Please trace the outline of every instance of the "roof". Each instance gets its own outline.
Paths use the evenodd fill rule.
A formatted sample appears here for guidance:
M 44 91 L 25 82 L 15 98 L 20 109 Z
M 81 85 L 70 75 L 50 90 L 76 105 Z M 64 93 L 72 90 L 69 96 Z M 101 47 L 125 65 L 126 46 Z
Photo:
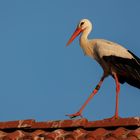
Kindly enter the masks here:
M 140 140 L 140 117 L 135 117 L 131 118 L 123 118 L 116 120 L 106 120 L 108 119 L 93 121 L 89 121 L 85 118 L 72 120 L 68 120 L 48 121 L 38 122 L 32 119 L 30 120 L 20 120 L 14 121 L 0 122 L 0 140 Z

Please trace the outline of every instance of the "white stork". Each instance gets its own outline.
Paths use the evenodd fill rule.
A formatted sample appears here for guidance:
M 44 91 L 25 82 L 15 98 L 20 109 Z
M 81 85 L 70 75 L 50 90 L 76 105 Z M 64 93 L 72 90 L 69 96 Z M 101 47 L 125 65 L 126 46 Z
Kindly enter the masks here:
M 122 84 L 126 82 L 131 85 L 135 87 L 140 89 L 140 59 L 130 51 L 118 44 L 107 40 L 101 39 L 96 39 L 90 40 L 89 41 L 88 36 L 92 29 L 92 23 L 87 19 L 82 19 L 78 25 L 75 31 L 69 40 L 67 44 L 67 47 L 81 32 L 80 41 L 80 45 L 83 50 L 84 54 L 94 59 L 100 64 L 103 69 L 103 74 L 99 82 L 89 97 L 80 109 L 79 111 L 73 114 L 67 115 L 68 116 L 72 118 L 74 117 L 81 116 L 82 118 L 82 112 L 85 107 L 94 95 L 97 93 L 101 86 L 105 78 L 110 75 L 114 78 L 116 85 L 116 100 L 115 115 L 110 119 L 117 119 L 119 118 L 118 109 L 118 101 L 120 89 L 120 83 Z

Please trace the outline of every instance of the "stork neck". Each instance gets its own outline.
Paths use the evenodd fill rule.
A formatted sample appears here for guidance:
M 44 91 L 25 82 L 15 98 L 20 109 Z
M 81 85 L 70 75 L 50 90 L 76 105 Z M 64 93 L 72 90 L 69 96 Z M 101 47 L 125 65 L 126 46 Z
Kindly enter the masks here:
M 91 31 L 91 28 L 86 28 L 83 32 L 81 36 L 81 39 L 88 39 L 88 36 Z
M 80 40 L 80 44 L 82 48 L 85 48 L 87 45 L 89 41 L 88 38 L 89 33 L 91 32 L 91 28 L 86 28 L 81 35 Z
M 86 55 L 93 58 L 93 52 L 92 45 L 89 39 L 88 40 L 88 36 L 90 32 L 90 30 L 87 30 L 83 31 L 83 32 L 80 38 L 80 45 L 85 55 Z

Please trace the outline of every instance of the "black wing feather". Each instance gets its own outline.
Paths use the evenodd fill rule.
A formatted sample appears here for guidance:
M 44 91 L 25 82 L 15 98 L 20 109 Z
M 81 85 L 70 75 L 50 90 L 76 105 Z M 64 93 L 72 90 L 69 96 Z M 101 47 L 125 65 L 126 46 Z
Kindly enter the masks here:
M 118 77 L 120 83 L 122 83 L 126 82 L 131 85 L 140 89 L 140 58 L 139 58 L 131 52 L 129 51 L 128 51 L 133 57 L 132 59 L 119 57 L 117 56 L 112 56 L 114 55 L 108 56 L 103 56 L 103 59 L 108 63 L 116 70 Z

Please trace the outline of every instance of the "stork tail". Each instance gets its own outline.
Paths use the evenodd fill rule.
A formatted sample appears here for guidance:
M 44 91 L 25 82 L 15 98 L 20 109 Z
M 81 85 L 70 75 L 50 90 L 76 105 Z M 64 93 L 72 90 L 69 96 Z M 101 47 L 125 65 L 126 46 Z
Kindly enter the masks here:
M 140 58 L 139 58 L 131 52 L 129 51 L 128 51 L 133 57 L 132 59 L 119 57 L 117 56 L 104 56 L 103 59 L 113 67 L 116 71 L 119 81 L 119 82 L 123 84 L 125 82 L 126 82 L 131 85 L 135 87 L 140 89 Z

